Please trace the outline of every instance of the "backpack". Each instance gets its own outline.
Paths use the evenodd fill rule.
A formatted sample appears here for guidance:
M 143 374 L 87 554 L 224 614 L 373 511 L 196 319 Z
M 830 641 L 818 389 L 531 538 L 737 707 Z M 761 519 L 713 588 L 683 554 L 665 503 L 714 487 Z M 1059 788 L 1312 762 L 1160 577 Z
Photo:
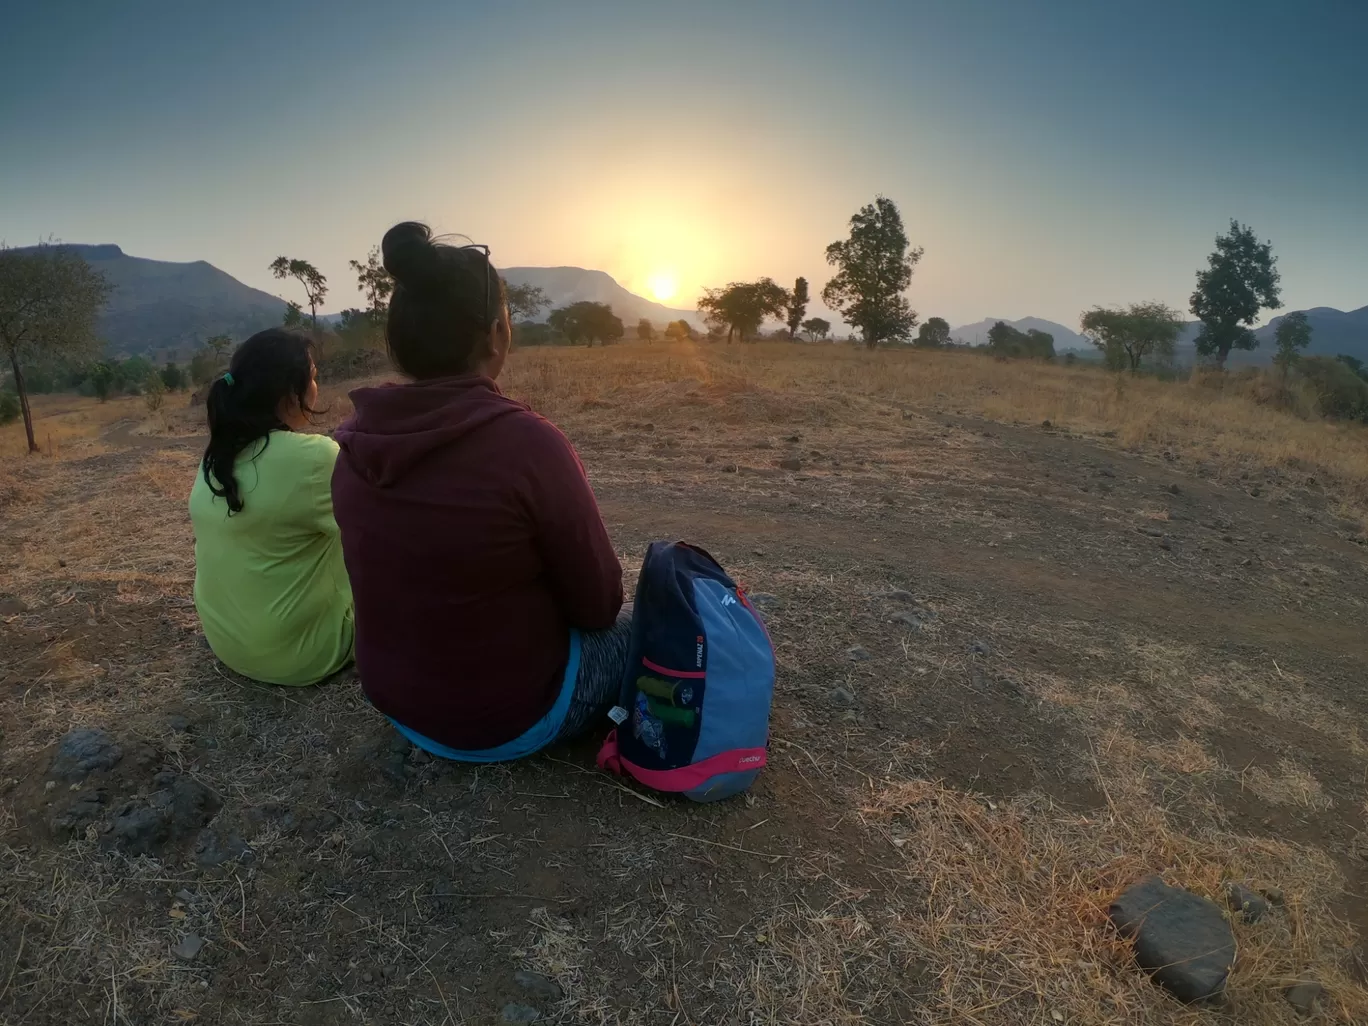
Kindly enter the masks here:
M 775 677 L 775 654 L 764 623 L 744 593 L 706 551 L 684 543 L 654 542 L 648 548 L 637 584 L 630 645 L 619 705 L 610 714 L 617 724 L 598 753 L 598 767 L 629 776 L 656 790 L 681 794 L 700 803 L 719 800 L 748 789 L 766 762 L 769 714 Z

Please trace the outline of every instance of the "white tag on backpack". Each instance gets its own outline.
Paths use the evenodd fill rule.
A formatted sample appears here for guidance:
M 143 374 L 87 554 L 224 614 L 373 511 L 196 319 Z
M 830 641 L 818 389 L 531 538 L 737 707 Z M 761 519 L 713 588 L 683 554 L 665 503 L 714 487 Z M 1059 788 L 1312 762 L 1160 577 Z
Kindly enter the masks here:
M 628 719 L 629 714 L 627 710 L 620 706 L 614 706 L 608 713 L 608 717 L 616 724 L 620 725 Z

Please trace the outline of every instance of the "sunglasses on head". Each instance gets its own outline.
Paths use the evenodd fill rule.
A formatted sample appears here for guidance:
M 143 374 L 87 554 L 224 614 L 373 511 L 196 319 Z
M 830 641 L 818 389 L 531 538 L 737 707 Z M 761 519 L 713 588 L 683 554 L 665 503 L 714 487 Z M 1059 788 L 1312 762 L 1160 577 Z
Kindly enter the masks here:
M 486 263 L 486 273 L 484 303 L 483 308 L 487 318 L 489 315 L 489 303 L 492 293 L 492 282 L 494 274 L 490 257 L 490 247 L 485 244 L 476 244 L 472 243 L 458 248 L 465 250 L 473 250 L 481 252 L 484 256 Z

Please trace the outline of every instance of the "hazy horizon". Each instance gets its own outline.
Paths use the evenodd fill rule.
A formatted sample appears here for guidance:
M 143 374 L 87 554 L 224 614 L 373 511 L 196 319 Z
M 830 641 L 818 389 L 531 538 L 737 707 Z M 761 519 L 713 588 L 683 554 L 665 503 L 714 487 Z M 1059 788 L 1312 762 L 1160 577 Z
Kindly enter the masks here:
M 52 235 L 69 242 L 118 244 L 132 256 L 206 261 L 271 294 L 300 298 L 266 269 L 277 254 L 309 258 L 330 278 L 329 311 L 358 303 L 347 261 L 362 258 L 394 221 L 412 217 L 489 244 L 499 267 L 572 265 L 606 271 L 634 293 L 688 310 L 703 287 L 768 275 L 785 284 L 804 274 L 818 292 L 830 274 L 822 255 L 858 207 L 882 193 L 899 203 L 911 242 L 927 249 L 908 294 L 919 313 L 958 323 L 1036 315 L 1074 328 L 1084 307 L 1157 298 L 1186 311 L 1194 273 L 1232 217 L 1250 224 L 1280 258 L 1286 309 L 1368 305 L 1368 196 L 1363 188 L 1368 74 L 1354 52 L 1368 27 L 1368 7 L 1324 1 L 1289 11 L 1271 3 L 1152 4 L 1123 10 L 1067 1 L 1036 12 L 1008 3 L 908 4 L 692 4 L 688 11 L 646 3 L 568 6 L 528 0 L 468 12 L 429 2 L 395 10 L 295 2 L 207 11 L 154 2 L 87 10 L 60 3 L 20 10 L 0 48 L 8 87 L 0 98 L 0 239 L 18 246 Z M 670 276 L 677 294 L 658 295 Z

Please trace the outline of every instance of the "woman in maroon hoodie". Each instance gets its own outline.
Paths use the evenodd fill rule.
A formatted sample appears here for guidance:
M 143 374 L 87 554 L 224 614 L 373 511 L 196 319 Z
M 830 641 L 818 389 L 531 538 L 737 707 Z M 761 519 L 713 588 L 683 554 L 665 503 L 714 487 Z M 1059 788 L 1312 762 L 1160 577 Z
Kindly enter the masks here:
M 580 461 L 562 432 L 524 405 L 503 395 L 495 383 L 508 354 L 511 330 L 501 281 L 484 247 L 443 245 L 422 224 L 402 223 L 387 232 L 382 242 L 383 263 L 395 281 L 385 334 L 391 360 L 411 382 L 352 391 L 355 413 L 334 434 L 341 448 L 332 483 L 334 507 L 355 602 L 356 660 L 367 698 L 416 745 L 447 758 L 489 762 L 517 758 L 588 727 L 615 702 L 626 658 L 630 620 L 623 608 L 622 572 Z

